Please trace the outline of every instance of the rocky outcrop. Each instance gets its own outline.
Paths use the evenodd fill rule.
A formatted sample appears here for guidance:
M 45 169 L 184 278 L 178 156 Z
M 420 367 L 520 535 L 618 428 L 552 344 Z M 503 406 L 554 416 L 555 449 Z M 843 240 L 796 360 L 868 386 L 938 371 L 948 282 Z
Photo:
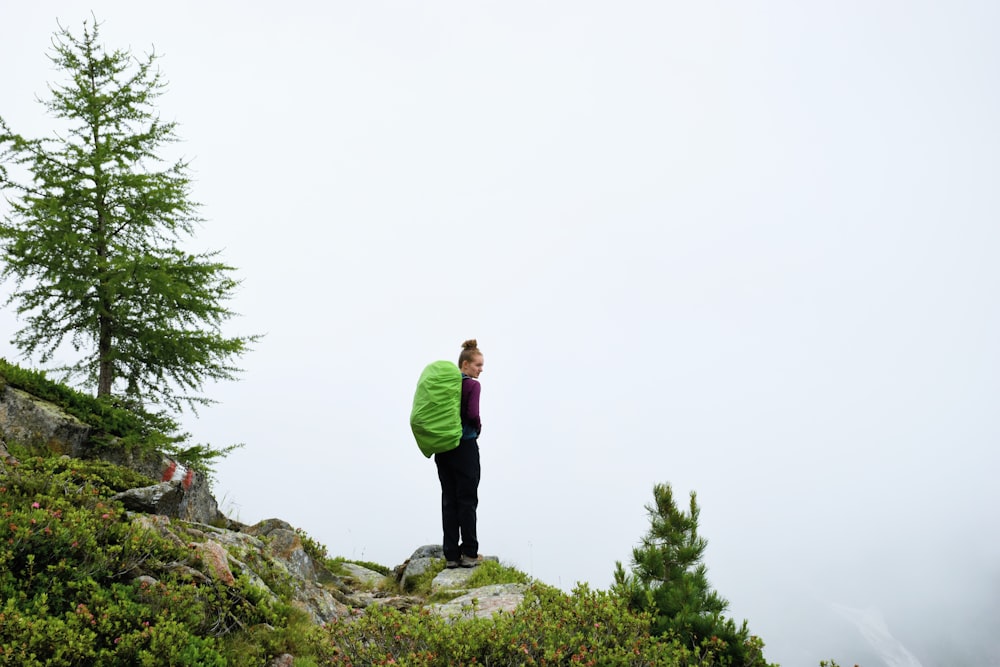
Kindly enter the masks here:
M 455 568 L 441 570 L 430 583 L 430 591 L 437 594 L 451 592 L 457 596 L 446 603 L 427 605 L 430 612 L 449 617 L 472 617 L 487 618 L 498 612 L 512 612 L 523 600 L 528 587 L 524 584 L 501 584 L 469 589 L 468 582 L 475 572 L 475 568 Z M 444 557 L 441 545 L 426 545 L 416 549 L 406 561 L 394 569 L 394 576 L 400 588 L 407 591 L 414 580 L 432 569 Z M 483 560 L 498 562 L 497 556 L 485 556 Z
M 320 581 L 330 578 L 330 573 L 313 559 L 306 552 L 300 536 L 290 524 L 279 519 L 267 519 L 243 530 L 247 534 L 260 537 L 266 541 L 268 552 L 283 563 L 288 572 L 299 579 Z
M 0 435 L 9 442 L 18 442 L 32 448 L 42 448 L 57 454 L 63 454 L 78 458 L 85 458 L 92 429 L 89 425 L 64 412 L 55 405 L 14 387 L 4 385 L 0 390 Z
M 134 470 L 161 483 L 175 483 L 171 488 L 157 485 L 142 491 L 135 490 L 129 497 L 121 499 L 137 511 L 162 514 L 190 521 L 225 524 L 226 520 L 219 510 L 217 503 L 210 490 L 209 480 L 203 475 L 158 452 L 110 446 L 95 446 L 92 440 L 94 432 L 91 427 L 53 404 L 14 387 L 3 385 L 0 389 L 0 437 L 7 442 L 16 442 L 33 450 L 44 450 L 56 455 L 65 455 L 75 458 L 102 460 Z M 0 453 L 5 459 L 8 454 L 4 451 Z
M 414 580 L 428 571 L 433 567 L 435 560 L 443 560 L 443 548 L 439 545 L 426 545 L 416 549 L 411 556 L 394 570 L 396 580 L 403 591 L 412 589 Z
M 419 547 L 390 577 L 356 564 L 342 563 L 344 576 L 335 575 L 306 552 L 299 536 L 289 524 L 278 519 L 268 519 L 238 531 L 169 519 L 162 516 L 135 513 L 131 519 L 146 529 L 155 531 L 178 544 L 186 545 L 194 556 L 193 563 L 175 563 L 171 568 L 197 580 L 213 579 L 232 586 L 237 576 L 246 576 L 251 583 L 277 599 L 258 572 L 261 567 L 279 570 L 293 582 L 293 603 L 308 614 L 316 624 L 352 618 L 352 611 L 373 605 L 386 605 L 402 610 L 425 606 L 432 613 L 451 618 L 488 618 L 499 612 L 512 612 L 523 600 L 528 586 L 524 584 L 503 584 L 469 588 L 468 582 L 475 572 L 474 568 L 444 569 L 431 581 L 431 592 L 439 594 L 451 592 L 456 596 L 450 601 L 428 605 L 421 597 L 397 593 L 396 579 L 418 576 L 436 565 L 434 556 L 441 548 L 433 546 Z M 146 574 L 140 576 L 151 586 L 157 582 Z
M 350 614 L 350 607 L 339 599 L 344 594 L 338 590 L 339 579 L 321 564 L 314 561 L 304 550 L 300 539 L 294 530 L 275 527 L 287 524 L 278 520 L 270 519 L 248 528 L 246 532 L 168 519 L 162 516 L 135 514 L 131 519 L 145 529 L 154 531 L 176 543 L 185 544 L 194 556 L 193 564 L 175 564 L 174 569 L 183 568 L 186 573 L 196 578 L 216 579 L 229 586 L 234 585 L 237 576 L 243 575 L 255 586 L 267 593 L 272 598 L 277 599 L 259 572 L 262 567 L 280 572 L 294 583 L 292 603 L 307 613 L 316 624 L 329 622 Z M 288 531 L 295 536 L 294 540 L 287 536 Z
M 336 575 L 310 555 L 296 529 L 280 519 L 267 519 L 249 527 L 223 517 L 205 477 L 160 453 L 94 444 L 92 428 L 55 405 L 0 382 L 0 465 L 17 465 L 4 445 L 4 440 L 54 454 L 86 459 L 99 459 L 134 470 L 156 481 L 148 486 L 131 489 L 113 496 L 124 505 L 136 527 L 157 533 L 187 550 L 191 557 L 184 561 L 166 564 L 167 569 L 199 581 L 214 580 L 233 587 L 241 576 L 276 600 L 265 579 L 278 573 L 282 581 L 292 581 L 293 603 L 307 613 L 316 624 L 352 618 L 352 611 L 376 604 L 402 609 L 426 606 L 432 612 L 449 617 L 487 617 L 499 611 L 511 611 L 523 600 L 526 586 L 517 584 L 468 588 L 474 569 L 457 568 L 440 571 L 431 583 L 432 593 L 457 596 L 449 602 L 429 605 L 419 596 L 398 592 L 410 590 L 417 579 L 439 565 L 444 556 L 440 545 L 421 546 L 388 577 L 357 564 L 340 563 Z M 158 581 L 147 571 L 132 574 L 144 589 L 152 590 Z M 286 654 L 273 659 L 274 667 L 290 664 L 292 657 Z
M 428 571 L 439 561 L 444 559 L 442 545 L 425 545 L 416 549 L 407 560 L 395 568 L 394 572 L 397 583 L 404 590 L 409 590 L 415 578 L 419 577 Z M 431 584 L 432 591 L 443 589 L 459 589 L 472 573 L 473 569 L 467 568 L 446 569 L 438 574 Z M 497 562 L 500 560 L 495 556 L 485 556 L 484 560 Z

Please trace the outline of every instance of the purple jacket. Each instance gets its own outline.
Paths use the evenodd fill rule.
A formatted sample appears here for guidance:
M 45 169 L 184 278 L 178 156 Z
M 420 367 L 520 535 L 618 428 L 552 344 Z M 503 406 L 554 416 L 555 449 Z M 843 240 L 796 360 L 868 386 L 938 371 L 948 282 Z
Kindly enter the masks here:
M 463 376 L 461 406 L 461 415 L 463 430 L 462 439 L 473 439 L 478 437 L 481 432 L 480 403 L 480 397 L 481 385 L 477 380 L 467 376 Z

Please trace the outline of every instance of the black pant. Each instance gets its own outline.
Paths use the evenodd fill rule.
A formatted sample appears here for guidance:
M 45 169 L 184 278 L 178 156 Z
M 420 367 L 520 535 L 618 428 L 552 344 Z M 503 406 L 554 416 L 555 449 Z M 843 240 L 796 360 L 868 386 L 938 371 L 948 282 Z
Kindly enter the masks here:
M 441 453 L 434 454 L 442 490 L 443 549 L 446 560 L 458 561 L 461 555 L 476 558 L 479 548 L 476 531 L 476 512 L 478 504 L 478 487 L 480 480 L 480 457 L 477 439 L 462 440 L 457 448 Z

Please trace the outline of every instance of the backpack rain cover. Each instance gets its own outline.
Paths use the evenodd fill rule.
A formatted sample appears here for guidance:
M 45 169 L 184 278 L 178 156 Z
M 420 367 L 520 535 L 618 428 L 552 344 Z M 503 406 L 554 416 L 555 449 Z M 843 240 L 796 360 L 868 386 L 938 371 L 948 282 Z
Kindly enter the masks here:
M 461 410 L 462 375 L 457 365 L 449 361 L 436 361 L 426 366 L 419 379 L 415 393 L 410 418 L 411 429 L 418 446 L 425 457 L 429 458 L 436 453 L 448 451 L 458 446 L 462 435 Z

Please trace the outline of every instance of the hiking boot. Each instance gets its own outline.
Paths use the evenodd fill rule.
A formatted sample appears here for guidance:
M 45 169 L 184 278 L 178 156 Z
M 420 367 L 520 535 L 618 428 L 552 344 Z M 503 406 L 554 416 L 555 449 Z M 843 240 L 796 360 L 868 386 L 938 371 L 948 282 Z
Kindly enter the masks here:
M 461 556 L 460 562 L 460 566 L 464 568 L 473 568 L 481 564 L 484 560 L 482 555 L 478 554 L 477 556 L 471 557 L 464 555 Z
M 461 567 L 461 565 L 460 561 L 455 561 L 450 560 L 446 561 L 446 569 L 453 569 Z

